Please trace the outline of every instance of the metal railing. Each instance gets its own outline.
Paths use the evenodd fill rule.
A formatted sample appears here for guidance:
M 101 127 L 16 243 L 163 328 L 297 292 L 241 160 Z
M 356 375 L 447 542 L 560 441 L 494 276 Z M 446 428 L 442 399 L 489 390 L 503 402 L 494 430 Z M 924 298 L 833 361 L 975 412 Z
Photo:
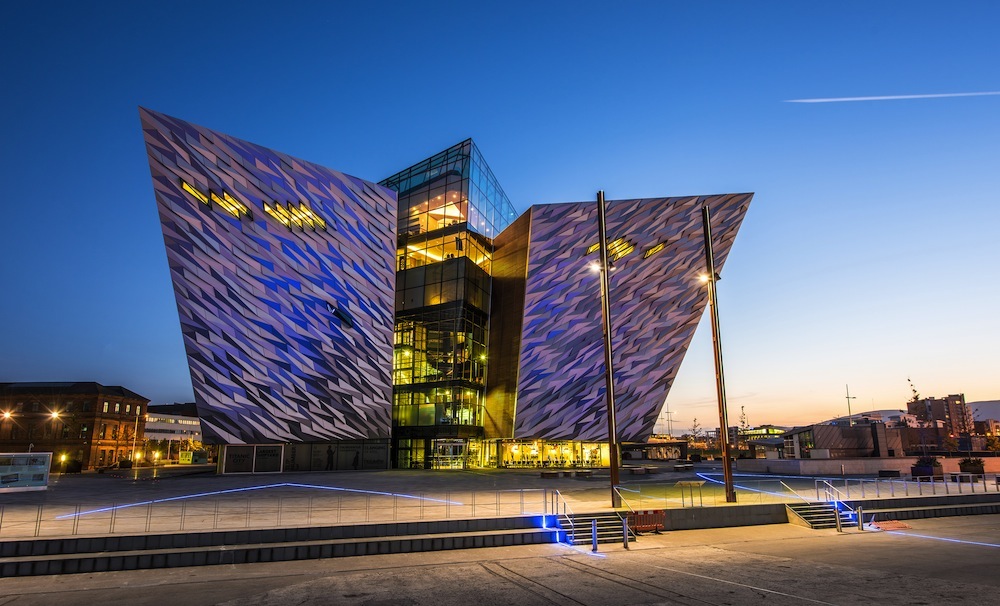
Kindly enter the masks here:
M 96 506 L 43 504 L 33 505 L 0 505 L 0 539 L 61 536 L 166 533 L 218 530 L 298 527 L 531 515 L 547 515 L 569 510 L 569 504 L 553 489 L 519 489 L 494 491 L 453 491 L 408 495 L 384 493 L 323 496 L 208 499 L 195 497 L 173 498 L 139 502 Z
M 630 484 L 626 487 L 618 487 L 628 492 L 628 504 L 635 510 L 678 508 L 723 505 L 727 504 L 724 484 L 707 474 L 702 474 L 699 481 L 694 482 L 687 480 L 659 482 L 644 482 Z M 797 491 L 788 486 L 785 482 L 775 479 L 748 480 L 738 479 L 735 483 L 738 504 L 758 504 L 781 503 L 804 499 L 802 493 L 808 494 L 812 486 L 807 484 Z
M 550 511 L 568 523 L 569 527 L 567 534 L 568 541 L 571 545 L 575 539 L 576 531 L 573 518 L 574 512 L 559 490 L 553 489 L 549 491 L 549 497 Z
M 635 514 L 636 510 L 630 505 L 628 501 L 622 493 L 622 492 L 637 493 L 638 491 L 627 489 L 619 485 L 611 487 L 619 497 L 623 505 L 627 508 L 629 513 Z M 638 540 L 638 534 L 628 525 L 628 513 L 622 517 L 623 529 L 623 540 L 625 549 L 628 549 L 628 536 L 632 536 L 636 540 Z
M 863 478 L 815 480 L 815 492 L 817 500 L 826 500 L 821 495 L 825 485 L 836 488 L 837 492 L 842 495 L 841 500 L 851 500 L 890 497 L 943 495 L 974 493 L 1000 492 L 1000 485 L 995 474 L 991 479 L 987 474 L 946 473 L 940 478 L 932 476 L 908 478 Z

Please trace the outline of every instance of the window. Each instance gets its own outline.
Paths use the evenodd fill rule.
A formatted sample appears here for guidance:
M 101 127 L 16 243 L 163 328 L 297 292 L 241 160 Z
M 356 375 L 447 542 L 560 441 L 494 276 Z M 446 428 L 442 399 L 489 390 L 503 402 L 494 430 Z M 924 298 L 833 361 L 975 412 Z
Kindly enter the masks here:
M 126 404 L 126 408 L 125 410 L 126 414 L 130 414 L 131 412 L 131 404 Z
M 103 412 L 105 413 L 109 412 L 109 404 L 106 400 L 103 404 Z
M 121 404 L 118 402 L 115 403 L 115 408 L 114 412 L 116 413 L 120 413 Z
M 118 429 L 119 429 L 118 425 L 114 425 L 112 428 L 111 433 L 111 439 L 117 439 L 118 437 Z
M 82 424 L 80 427 L 80 432 L 79 437 L 82 439 L 86 439 L 88 436 L 89 426 L 86 424 Z
M 99 434 L 99 439 L 106 439 L 107 431 L 107 424 L 103 423 L 102 422 Z
M 40 404 L 37 402 L 33 402 L 31 405 L 31 411 L 34 412 L 38 412 L 40 409 Z

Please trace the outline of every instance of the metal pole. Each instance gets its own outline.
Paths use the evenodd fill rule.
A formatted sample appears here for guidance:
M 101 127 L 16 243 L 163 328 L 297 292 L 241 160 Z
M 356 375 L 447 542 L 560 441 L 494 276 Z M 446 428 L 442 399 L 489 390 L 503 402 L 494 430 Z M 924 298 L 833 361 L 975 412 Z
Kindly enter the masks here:
M 592 521 L 592 552 L 598 552 L 598 544 L 597 521 L 595 517 Z
M 853 419 L 851 411 L 851 400 L 857 398 L 850 396 L 849 391 L 849 385 L 845 385 L 848 414 L 849 427 L 853 427 Z
M 614 383 L 611 317 L 610 315 L 609 267 L 606 228 L 604 191 L 597 191 L 600 262 L 600 279 L 602 310 L 604 345 L 606 390 L 609 442 L 609 463 L 612 507 L 616 508 L 621 507 L 621 495 L 615 490 L 619 483 L 619 448 L 617 438 L 616 413 Z
M 137 405 L 135 410 L 136 410 L 135 422 L 133 434 L 132 447 L 132 456 L 133 466 L 136 467 L 136 445 L 138 428 L 139 420 L 140 407 L 141 406 Z
M 729 441 L 728 416 L 725 389 L 722 352 L 717 297 L 717 276 L 714 263 L 714 250 L 712 240 L 710 210 L 708 206 L 703 206 L 702 212 L 706 259 L 706 267 L 708 272 L 707 281 L 712 331 L 720 425 L 720 441 L 722 446 L 724 481 L 725 485 L 726 501 L 733 503 L 737 502 L 734 484 L 731 456 L 731 446 Z

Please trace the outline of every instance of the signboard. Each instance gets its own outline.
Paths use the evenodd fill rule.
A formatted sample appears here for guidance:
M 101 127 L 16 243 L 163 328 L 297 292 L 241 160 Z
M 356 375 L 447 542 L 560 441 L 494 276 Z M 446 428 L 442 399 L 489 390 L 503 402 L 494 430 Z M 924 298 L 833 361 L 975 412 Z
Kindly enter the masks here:
M 0 453 L 0 492 L 11 492 L 41 490 L 47 489 L 52 453 Z
M 254 446 L 234 445 L 228 445 L 224 447 L 225 453 L 223 473 L 251 473 L 253 470 L 253 454 Z
M 207 452 L 203 450 L 197 451 L 180 451 L 179 458 L 179 464 L 204 464 L 208 462 L 208 457 Z
M 256 446 L 253 470 L 256 473 L 273 473 L 282 471 L 282 445 L 259 445 Z

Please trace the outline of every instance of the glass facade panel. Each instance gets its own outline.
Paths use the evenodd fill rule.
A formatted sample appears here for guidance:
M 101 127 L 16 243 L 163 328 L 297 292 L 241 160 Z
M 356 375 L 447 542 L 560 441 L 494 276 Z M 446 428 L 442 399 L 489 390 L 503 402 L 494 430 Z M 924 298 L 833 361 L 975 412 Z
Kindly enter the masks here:
M 468 439 L 482 435 L 488 336 L 487 332 L 492 270 L 492 237 L 516 217 L 512 206 L 473 142 L 468 139 L 381 182 L 398 193 L 397 276 L 395 349 L 393 363 L 394 396 L 393 421 L 396 438 L 396 464 L 400 467 L 422 466 L 447 467 L 482 464 L 479 443 L 470 451 Z

